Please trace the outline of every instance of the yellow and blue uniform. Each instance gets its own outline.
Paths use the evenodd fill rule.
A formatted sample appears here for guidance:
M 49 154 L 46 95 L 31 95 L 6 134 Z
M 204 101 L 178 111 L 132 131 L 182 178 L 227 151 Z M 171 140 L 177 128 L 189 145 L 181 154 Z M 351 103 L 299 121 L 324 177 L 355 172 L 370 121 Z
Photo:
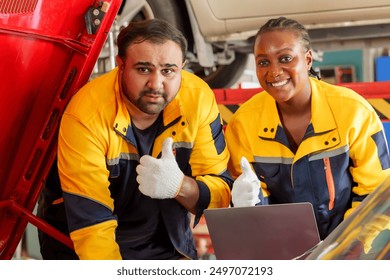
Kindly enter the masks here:
M 350 212 L 390 174 L 389 152 L 382 124 L 376 112 L 364 98 L 349 89 L 329 84 L 310 78 L 312 94 L 311 99 L 312 118 L 303 139 L 296 152 L 294 153 L 280 120 L 275 100 L 265 91 L 255 95 L 238 109 L 228 124 L 226 130 L 226 139 L 231 156 L 229 163 L 229 170 L 235 179 L 241 174 L 240 160 L 243 155 L 248 159 L 261 182 L 262 192 L 265 197 L 263 203 L 275 204 L 280 203 L 309 202 L 313 204 L 321 238 L 325 238 Z
M 114 70 L 88 83 L 70 101 L 62 118 L 59 134 L 58 149 L 58 168 L 71 238 L 78 256 L 82 259 L 143 259 L 173 257 L 160 249 L 154 248 L 155 243 L 165 246 L 159 239 L 166 239 L 180 255 L 194 259 L 196 255 L 190 224 L 190 213 L 174 199 L 154 200 L 142 194 L 138 189 L 136 167 L 139 163 L 140 156 L 130 117 L 120 93 L 118 85 L 118 70 Z M 192 177 L 196 180 L 200 193 L 195 222 L 199 219 L 205 208 L 226 207 L 230 204 L 230 190 L 232 179 L 227 171 L 229 154 L 224 138 L 221 119 L 213 92 L 204 81 L 190 73 L 183 71 L 181 86 L 179 92 L 172 102 L 162 112 L 162 125 L 157 132 L 151 154 L 154 158 L 160 156 L 162 143 L 168 136 L 173 138 L 177 164 L 185 175 Z

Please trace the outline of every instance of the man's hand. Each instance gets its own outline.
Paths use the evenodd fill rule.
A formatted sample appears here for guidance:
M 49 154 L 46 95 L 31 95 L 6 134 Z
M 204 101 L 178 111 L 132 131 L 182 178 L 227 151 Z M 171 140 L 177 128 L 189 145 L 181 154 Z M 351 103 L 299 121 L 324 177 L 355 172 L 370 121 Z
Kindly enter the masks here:
M 136 181 L 139 183 L 139 190 L 145 195 L 157 199 L 162 199 L 175 198 L 179 192 L 184 179 L 184 175 L 177 165 L 172 149 L 173 139 L 169 137 L 164 140 L 162 147 L 162 155 L 160 159 L 157 159 L 148 155 L 141 156 L 140 163 L 135 170 L 138 174 Z
M 252 170 L 250 165 L 248 161 L 245 157 L 242 157 L 240 164 L 241 164 L 242 173 L 235 181 L 233 185 L 232 194 L 232 200 L 234 207 L 239 207 L 254 206 L 260 202 L 259 196 L 260 192 L 260 182 L 256 175 Z

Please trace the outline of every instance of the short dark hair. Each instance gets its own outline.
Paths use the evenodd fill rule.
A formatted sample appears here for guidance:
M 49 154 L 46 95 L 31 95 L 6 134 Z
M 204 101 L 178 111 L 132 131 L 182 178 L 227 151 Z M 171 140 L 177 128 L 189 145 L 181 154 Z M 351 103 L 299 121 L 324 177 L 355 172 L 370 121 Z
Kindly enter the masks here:
M 121 30 L 117 38 L 118 56 L 124 59 L 126 56 L 126 51 L 129 45 L 134 44 L 140 43 L 145 41 L 149 41 L 153 43 L 162 44 L 169 40 L 174 42 L 178 44 L 182 51 L 182 58 L 184 63 L 186 57 L 187 45 L 187 41 L 182 32 L 167 22 L 163 20 L 159 19 L 149 19 L 151 20 L 146 20 L 134 22 L 130 22 L 128 26 Z

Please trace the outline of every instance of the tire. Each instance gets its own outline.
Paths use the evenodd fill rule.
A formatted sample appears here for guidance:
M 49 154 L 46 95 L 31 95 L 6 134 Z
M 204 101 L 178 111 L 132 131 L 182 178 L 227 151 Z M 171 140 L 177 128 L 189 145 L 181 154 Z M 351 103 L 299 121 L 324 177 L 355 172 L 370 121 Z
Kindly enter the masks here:
M 194 51 L 194 43 L 192 37 L 192 33 L 188 16 L 184 1 L 170 0 L 147 0 L 148 5 L 153 12 L 153 16 L 141 13 L 136 16 L 133 20 L 141 20 L 148 19 L 152 17 L 159 18 L 167 21 L 180 30 L 186 37 L 188 41 L 188 47 L 190 51 Z M 247 64 L 248 54 L 244 53 L 235 52 L 235 59 L 230 65 L 216 65 L 215 71 L 211 72 L 205 69 L 197 63 L 192 63 L 188 66 L 187 70 L 194 73 L 208 83 L 211 88 L 226 88 L 230 87 L 236 83 L 243 73 Z
M 231 64 L 225 65 L 217 65 L 216 70 L 208 75 L 205 75 L 204 71 L 198 64 L 198 70 L 193 72 L 207 82 L 212 89 L 221 88 L 228 88 L 234 85 L 239 79 L 242 75 L 246 67 L 247 67 L 248 55 L 247 53 L 243 53 L 235 52 L 235 60 Z
M 178 4 L 176 0 L 146 0 L 146 1 L 153 13 L 153 15 L 147 14 L 142 11 L 133 19 L 135 21 L 156 18 L 162 19 L 168 22 L 177 28 L 187 36 L 187 30 L 184 29 L 185 24 L 182 15 L 184 9 L 185 11 L 185 6 Z M 184 3 L 184 1 L 181 2 Z

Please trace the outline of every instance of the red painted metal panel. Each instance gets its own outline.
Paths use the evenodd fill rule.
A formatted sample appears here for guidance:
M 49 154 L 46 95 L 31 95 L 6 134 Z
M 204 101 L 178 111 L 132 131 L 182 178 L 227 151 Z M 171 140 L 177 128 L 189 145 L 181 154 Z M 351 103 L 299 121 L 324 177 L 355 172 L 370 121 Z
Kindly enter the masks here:
M 390 99 L 390 82 L 356 82 L 354 83 L 348 83 L 338 84 L 338 85 L 350 88 L 352 89 L 367 99 L 372 98 L 381 98 Z M 241 104 L 257 93 L 261 92 L 263 90 L 260 88 L 252 88 L 246 89 L 238 88 L 236 89 L 217 89 L 213 90 L 216 94 L 216 99 L 219 104 L 228 105 L 237 104 Z
M 2 80 L 0 84 L 0 122 L 1 127 L 0 146 L 0 259 L 11 258 L 28 222 L 42 228 L 70 246 L 69 240 L 31 214 L 37 201 L 42 185 L 55 156 L 57 131 L 60 118 L 67 103 L 76 90 L 87 82 L 121 4 L 121 0 L 4 0 L 0 2 L 0 76 Z M 96 21 L 85 21 L 85 15 L 91 15 L 92 10 L 99 11 L 99 16 Z
M 348 83 L 338 84 L 352 89 L 367 99 L 372 98 L 383 98 L 387 99 L 390 98 L 390 82 L 357 82 L 353 83 Z

